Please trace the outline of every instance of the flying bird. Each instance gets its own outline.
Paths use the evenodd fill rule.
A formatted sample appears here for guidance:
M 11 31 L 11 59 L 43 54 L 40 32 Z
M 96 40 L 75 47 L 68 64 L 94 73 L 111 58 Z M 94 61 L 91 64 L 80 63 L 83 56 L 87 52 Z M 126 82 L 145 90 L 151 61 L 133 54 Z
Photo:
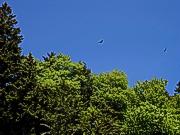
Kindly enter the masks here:
M 105 41 L 103 39 L 97 42 L 99 43 L 100 44 L 101 44 Z
M 164 48 L 164 52 L 167 52 L 167 48 Z

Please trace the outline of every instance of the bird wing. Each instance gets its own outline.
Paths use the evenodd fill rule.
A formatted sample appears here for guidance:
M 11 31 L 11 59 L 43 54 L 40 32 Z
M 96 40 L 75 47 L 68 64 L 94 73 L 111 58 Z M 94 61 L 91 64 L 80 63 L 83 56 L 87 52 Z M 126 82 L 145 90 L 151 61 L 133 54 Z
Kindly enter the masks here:
M 102 43 L 104 41 L 102 40 L 101 40 L 97 43 Z

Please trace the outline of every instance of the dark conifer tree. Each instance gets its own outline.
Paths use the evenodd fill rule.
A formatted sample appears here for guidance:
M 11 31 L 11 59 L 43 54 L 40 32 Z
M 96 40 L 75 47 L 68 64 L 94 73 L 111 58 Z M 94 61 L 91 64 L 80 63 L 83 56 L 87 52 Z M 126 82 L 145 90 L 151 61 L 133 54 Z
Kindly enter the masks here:
M 179 81 L 176 86 L 175 92 L 178 93 L 180 93 L 180 81 Z
M 26 134 L 30 131 L 31 127 L 30 123 L 33 124 L 32 120 L 32 116 L 25 111 L 30 101 L 27 100 L 27 96 L 29 92 L 33 91 L 36 86 L 35 73 L 36 72 L 35 67 L 36 63 L 31 54 L 29 56 L 25 56 L 21 55 L 21 49 L 19 45 L 22 41 L 23 37 L 20 33 L 20 28 L 16 27 L 17 22 L 15 16 L 12 12 L 11 8 L 10 8 L 6 2 L 0 8 L 0 133 L 7 134 L 16 134 L 20 135 L 22 134 Z
M 16 92 L 18 88 L 19 87 L 14 85 L 18 79 L 20 75 L 19 68 L 20 70 L 21 53 L 21 49 L 19 46 L 22 40 L 22 36 L 20 34 L 20 29 L 15 27 L 17 23 L 16 18 L 15 20 L 15 15 L 13 15 L 11 8 L 6 4 L 8 3 L 4 3 L 0 9 L 0 113 L 1 125 L 0 127 L 5 130 L 10 129 L 12 124 L 11 123 L 14 116 L 12 116 L 12 110 L 15 109 L 13 104 L 11 104 L 15 99 Z
M 7 4 L 8 3 L 4 3 L 0 9 L 0 87 L 1 89 L 5 88 L 16 80 L 17 80 L 19 67 L 18 65 L 20 64 L 21 58 L 21 49 L 19 46 L 22 40 L 22 36 L 20 34 L 20 29 L 15 27 L 15 26 L 17 23 L 16 18 L 15 20 L 15 15 L 12 14 L 12 10 L 11 9 Z

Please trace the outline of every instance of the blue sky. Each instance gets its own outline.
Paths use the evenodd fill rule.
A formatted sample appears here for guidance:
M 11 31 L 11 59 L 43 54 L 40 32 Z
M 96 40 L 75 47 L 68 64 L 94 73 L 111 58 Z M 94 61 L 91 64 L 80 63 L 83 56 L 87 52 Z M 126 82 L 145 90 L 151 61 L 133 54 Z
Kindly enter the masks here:
M 125 72 L 127 74 L 130 86 L 134 85 L 136 81 L 149 79 L 156 77 L 166 79 L 169 81 L 167 88 L 168 92 L 172 94 L 175 88 L 176 84 L 180 78 L 180 62 L 178 62 L 180 57 L 179 53 L 180 47 L 180 1 L 178 0 L 99 0 L 28 0 L 7 0 L 16 15 L 24 37 L 22 45 L 24 55 L 31 51 L 34 55 L 34 56 L 40 59 L 49 52 L 53 51 L 59 53 L 70 55 L 73 61 L 82 61 L 86 62 L 88 67 L 95 73 L 111 71 L 114 69 L 118 69 Z M 97 41 L 104 38 L 104 43 L 98 46 Z M 163 52 L 164 48 L 167 48 L 167 53 Z

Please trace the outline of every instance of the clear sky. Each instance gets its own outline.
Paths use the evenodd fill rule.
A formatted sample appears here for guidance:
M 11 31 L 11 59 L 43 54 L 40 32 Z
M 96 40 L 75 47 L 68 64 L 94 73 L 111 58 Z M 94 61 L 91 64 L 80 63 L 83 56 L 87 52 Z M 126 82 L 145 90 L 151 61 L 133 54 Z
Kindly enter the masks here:
M 127 74 L 130 86 L 134 85 L 136 81 L 149 79 L 156 77 L 166 79 L 169 81 L 167 88 L 168 92 L 172 94 L 175 88 L 176 84 L 180 78 L 180 52 L 179 54 L 180 46 L 180 0 L 7 0 L 16 15 L 24 37 L 25 38 L 22 45 L 24 55 L 31 51 L 34 55 L 34 56 L 40 59 L 49 52 L 53 51 L 59 53 L 70 55 L 73 61 L 84 61 L 91 70 L 96 73 L 111 71 L 114 69 L 118 69 L 125 72 Z M 104 38 L 104 43 L 98 46 L 97 41 Z M 167 48 L 167 52 L 163 52 L 164 48 Z M 2 4 L 6 0 L 0 0 Z

